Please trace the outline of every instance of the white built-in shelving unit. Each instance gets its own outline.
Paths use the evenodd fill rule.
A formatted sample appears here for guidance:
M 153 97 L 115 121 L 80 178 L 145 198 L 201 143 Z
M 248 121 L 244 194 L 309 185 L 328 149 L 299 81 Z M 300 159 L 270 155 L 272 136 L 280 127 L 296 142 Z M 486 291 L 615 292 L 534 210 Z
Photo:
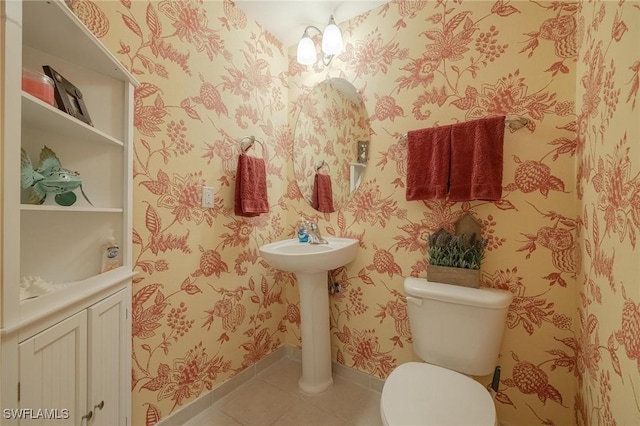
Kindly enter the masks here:
M 77 18 L 63 0 L 15 0 L 0 3 L 2 16 L 0 29 L 2 98 L 0 103 L 2 188 L 1 211 L 1 301 L 0 322 L 2 409 L 69 409 L 69 419 L 57 420 L 55 424 L 123 424 L 130 421 L 130 336 L 132 205 L 133 94 L 137 81 L 87 28 Z M 68 207 L 56 205 L 50 195 L 43 205 L 28 204 L 29 191 L 20 187 L 20 149 L 24 149 L 37 167 L 40 151 L 46 145 L 60 158 L 63 167 L 81 173 L 84 191 L 93 205 L 87 203 L 78 188 L 76 204 Z M 22 67 L 42 72 L 42 65 L 50 65 L 81 91 L 93 125 L 89 125 L 23 91 L 20 86 Z M 112 232 L 121 247 L 122 267 L 100 274 L 103 245 Z M 29 276 L 38 276 L 54 285 L 54 290 L 35 298 L 20 300 L 20 281 Z M 32 424 L 28 422 L 3 418 L 3 424 Z M 46 365 L 57 366 L 48 371 Z

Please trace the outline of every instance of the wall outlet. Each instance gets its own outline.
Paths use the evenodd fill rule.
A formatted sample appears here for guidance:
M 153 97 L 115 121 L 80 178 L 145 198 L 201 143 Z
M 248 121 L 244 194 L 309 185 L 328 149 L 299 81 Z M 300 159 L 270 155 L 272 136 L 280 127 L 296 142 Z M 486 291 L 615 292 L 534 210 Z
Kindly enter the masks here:
M 203 186 L 202 189 L 202 207 L 205 208 L 214 208 L 215 198 L 214 188 L 212 187 Z

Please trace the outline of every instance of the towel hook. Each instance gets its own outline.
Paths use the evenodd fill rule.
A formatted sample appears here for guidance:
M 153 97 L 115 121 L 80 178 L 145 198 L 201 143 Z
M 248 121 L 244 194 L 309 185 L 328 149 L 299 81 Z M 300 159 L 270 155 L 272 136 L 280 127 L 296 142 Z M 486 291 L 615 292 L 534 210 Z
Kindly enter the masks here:
M 252 135 L 251 136 L 247 136 L 242 138 L 240 141 L 241 150 L 244 155 L 254 144 L 256 142 L 261 146 L 263 154 L 263 156 L 265 152 L 265 148 L 261 141 L 257 139 Z M 245 146 L 244 144 L 247 139 L 248 141 Z
M 316 163 L 315 168 L 316 174 L 322 167 L 326 166 L 327 170 L 330 172 L 329 164 L 324 160 L 320 160 L 320 161 Z

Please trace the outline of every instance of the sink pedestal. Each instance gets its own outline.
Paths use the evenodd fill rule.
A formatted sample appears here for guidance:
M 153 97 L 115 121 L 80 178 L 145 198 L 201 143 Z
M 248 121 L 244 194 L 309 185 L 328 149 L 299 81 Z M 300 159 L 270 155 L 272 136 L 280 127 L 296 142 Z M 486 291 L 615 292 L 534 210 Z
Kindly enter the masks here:
M 296 273 L 300 295 L 301 328 L 302 348 L 302 376 L 299 381 L 299 389 L 306 394 L 318 394 L 329 388 L 333 383 L 332 375 L 330 337 L 329 304 L 327 271 L 316 273 Z
M 297 238 L 274 242 L 260 247 L 260 254 L 272 267 L 294 273 L 297 279 L 300 298 L 302 353 L 302 376 L 299 381 L 299 389 L 306 394 L 320 394 L 333 384 L 331 362 L 330 324 L 329 315 L 328 272 L 345 265 L 355 260 L 359 245 L 358 239 L 334 237 L 326 237 L 326 244 L 316 244 L 300 243 Z

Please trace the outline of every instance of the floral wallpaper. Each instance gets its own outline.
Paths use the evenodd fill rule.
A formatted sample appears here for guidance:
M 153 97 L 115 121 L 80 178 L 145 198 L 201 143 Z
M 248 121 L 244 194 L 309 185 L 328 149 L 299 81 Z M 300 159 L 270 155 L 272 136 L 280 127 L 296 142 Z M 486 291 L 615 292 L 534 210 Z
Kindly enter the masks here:
M 342 25 L 346 48 L 329 67 L 300 67 L 291 58 L 289 100 L 298 103 L 303 88 L 339 74 L 362 92 L 372 125 L 371 154 L 363 185 L 342 211 L 319 218 L 324 233 L 360 238 L 362 248 L 356 261 L 335 274 L 345 290 L 331 297 L 332 348 L 336 361 L 384 379 L 400 363 L 417 359 L 413 352 L 402 281 L 409 276 L 426 277 L 427 235 L 443 227 L 450 229 L 461 215 L 471 211 L 483 225 L 484 236 L 489 240 L 487 256 L 482 268 L 482 285 L 513 291 L 514 300 L 509 312 L 500 360 L 502 375 L 496 401 L 499 418 L 504 424 L 572 424 L 576 390 L 574 353 L 564 342 L 576 342 L 576 276 L 579 266 L 574 164 L 576 160 L 575 68 L 578 60 L 576 2 L 528 2 L 416 1 L 389 3 Z M 441 200 L 405 201 L 406 131 L 496 115 L 528 118 L 527 127 L 505 133 L 503 198 L 495 202 L 478 201 L 458 203 Z M 491 377 L 482 377 L 479 382 L 489 385 Z
M 134 114 L 134 268 L 140 272 L 134 280 L 132 315 L 132 424 L 153 425 L 286 343 L 286 286 L 293 287 L 292 278 L 269 268 L 259 256 L 257 247 L 293 232 L 287 221 L 284 195 L 287 191 L 286 158 L 290 156 L 291 136 L 287 126 L 286 83 L 287 54 L 279 41 L 256 25 L 229 1 L 211 2 L 183 0 L 98 2 L 75 0 L 70 5 L 142 84 L 135 91 Z M 252 135 L 261 141 L 247 153 L 265 159 L 270 213 L 253 218 L 236 217 L 233 212 L 234 183 L 241 138 Z M 215 187 L 215 205 L 212 210 L 200 207 L 202 185 Z
M 580 391 L 575 401 L 576 423 L 580 425 L 640 425 L 640 280 L 639 250 L 637 239 L 640 228 L 640 142 L 639 102 L 640 72 L 640 3 L 636 1 L 611 2 L 581 3 L 578 15 L 579 21 L 580 60 L 577 67 L 577 194 L 579 201 L 579 231 L 583 263 L 578 276 L 578 312 L 576 322 L 579 340 L 565 343 L 577 361 L 575 373 Z
M 464 213 L 471 212 L 481 221 L 489 249 L 482 270 L 482 285 L 514 292 L 499 361 L 502 373 L 496 404 L 502 424 L 640 424 L 640 352 L 638 344 L 640 311 L 636 238 L 640 225 L 637 100 L 639 83 L 638 2 L 485 1 L 449 0 L 393 1 L 341 24 L 346 49 L 327 67 L 297 65 L 294 46 L 287 48 L 228 1 L 181 0 L 98 2 L 71 0 L 73 9 L 142 83 L 135 96 L 134 223 L 134 263 L 138 273 L 133 290 L 133 425 L 153 425 L 282 345 L 300 346 L 298 295 L 294 276 L 270 268 L 259 256 L 259 245 L 291 236 L 299 215 L 317 219 L 324 234 L 359 238 L 360 252 L 356 261 L 333 273 L 344 289 L 330 299 L 332 354 L 337 362 L 383 379 L 399 364 L 414 359 L 403 287 L 406 276 L 425 277 L 427 233 L 449 226 Z M 338 212 L 320 214 L 310 208 L 297 186 L 292 160 L 296 112 L 314 85 L 333 76 L 348 79 L 362 94 L 372 129 L 369 161 L 361 187 Z M 503 198 L 496 202 L 405 201 L 406 143 L 402 137 L 408 130 L 502 114 L 528 118 L 527 128 L 505 133 Z M 233 190 L 240 137 L 254 135 L 264 144 L 249 152 L 266 160 L 270 213 L 250 219 L 233 215 Z M 214 186 L 217 198 L 214 209 L 200 209 L 200 185 Z

